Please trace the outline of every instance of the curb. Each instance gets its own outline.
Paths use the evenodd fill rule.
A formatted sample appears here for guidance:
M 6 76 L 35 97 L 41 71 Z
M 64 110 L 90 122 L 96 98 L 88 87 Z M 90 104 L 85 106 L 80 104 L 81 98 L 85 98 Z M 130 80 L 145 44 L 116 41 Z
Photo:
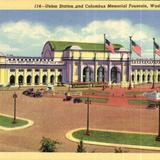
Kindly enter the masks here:
M 147 150 L 160 151 L 160 147 L 154 147 L 144 146 L 132 145 L 122 144 L 110 143 L 96 142 L 84 140 L 83 141 L 85 144 L 94 145 L 106 146 L 111 147 L 121 147 L 131 149 L 136 149 Z M 65 137 L 69 140 L 73 142 L 78 142 L 78 144 L 80 140 L 76 138 L 75 139 L 72 135 L 74 131 L 75 132 L 80 130 L 84 130 L 87 128 L 77 128 L 79 129 L 75 129 L 70 131 L 66 133 Z M 125 131 L 109 130 L 96 129 L 92 129 L 90 130 L 105 131 L 117 132 L 124 133 L 134 133 L 141 134 L 156 135 L 155 133 L 151 133 L 139 132 L 133 132 Z
M 27 128 L 33 125 L 35 123 L 31 120 L 19 117 L 17 117 L 18 119 L 27 121 L 29 123 L 23 126 L 18 126 L 13 128 L 9 128 L 0 126 L 0 129 L 6 131 L 18 130 Z M 0 115 L 8 117 L 13 118 L 13 116 L 5 114 L 0 113 Z

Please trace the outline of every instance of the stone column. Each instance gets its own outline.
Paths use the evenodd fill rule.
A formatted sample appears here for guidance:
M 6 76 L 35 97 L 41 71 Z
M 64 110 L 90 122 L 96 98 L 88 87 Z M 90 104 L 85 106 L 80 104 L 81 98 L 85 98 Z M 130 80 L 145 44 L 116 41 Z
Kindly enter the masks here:
M 40 69 L 39 72 L 39 85 L 42 85 L 42 81 L 43 73 L 43 69 Z
M 57 85 L 58 81 L 58 69 L 55 69 L 55 75 L 54 84 Z
M 31 85 L 34 86 L 35 82 L 34 84 L 35 76 L 35 69 L 32 69 L 32 73 L 30 74 L 32 74 L 32 78 Z
M 18 69 L 15 69 L 15 86 L 19 86 L 18 79 L 19 72 Z
M 26 86 L 27 84 L 27 69 L 24 69 L 23 76 L 23 85 Z
M 50 84 L 50 69 L 47 69 L 47 84 Z
M 134 74 L 135 72 L 134 76 L 135 78 L 134 77 L 135 81 L 135 84 L 137 84 L 137 70 L 134 70 Z

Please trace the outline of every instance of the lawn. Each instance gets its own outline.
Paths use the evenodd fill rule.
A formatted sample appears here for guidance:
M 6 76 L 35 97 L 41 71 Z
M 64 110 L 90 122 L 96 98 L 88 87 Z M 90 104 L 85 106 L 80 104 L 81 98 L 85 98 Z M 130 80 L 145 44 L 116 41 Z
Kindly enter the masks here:
M 108 131 L 104 132 L 105 131 L 99 131 L 91 130 L 90 135 L 91 136 L 86 136 L 85 134 L 85 130 L 81 130 L 73 133 L 72 136 L 78 139 L 80 139 L 90 141 L 101 142 L 106 143 L 123 144 L 132 145 L 145 146 L 160 147 L 160 142 L 155 141 L 155 135 L 140 134 L 132 133 L 128 133 L 112 132 Z
M 13 122 L 13 118 L 0 115 L 0 125 L 1 127 L 12 128 L 26 125 L 27 123 L 28 125 L 28 122 L 24 120 L 18 119 L 17 119 L 15 124 L 11 123 Z
M 147 91 L 129 91 L 124 94 L 129 95 L 139 95 L 144 93 L 145 92 Z
M 85 94 L 86 93 L 97 94 L 95 93 L 104 94 L 110 94 L 110 92 L 101 90 L 97 90 L 91 89 L 83 90 L 77 89 L 79 90 L 70 90 L 70 92 L 81 92 Z
M 106 98 L 98 98 L 90 97 L 89 99 L 94 102 L 101 103 L 106 103 L 108 99 Z M 87 100 L 87 97 L 86 97 L 79 98 L 83 101 Z
M 156 103 L 150 100 L 128 100 L 129 105 L 130 104 L 139 105 L 146 105 L 152 104 Z

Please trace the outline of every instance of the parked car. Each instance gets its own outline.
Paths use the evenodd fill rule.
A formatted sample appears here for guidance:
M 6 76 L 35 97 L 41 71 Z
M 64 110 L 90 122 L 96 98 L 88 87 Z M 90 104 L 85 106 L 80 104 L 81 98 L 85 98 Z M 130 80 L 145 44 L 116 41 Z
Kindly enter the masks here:
M 149 109 L 154 109 L 158 108 L 157 104 L 153 103 L 150 104 L 146 107 Z
M 30 89 L 26 89 L 25 92 L 24 90 L 22 94 L 27 96 L 33 94 L 33 88 L 28 88 Z
M 83 101 L 79 98 L 74 98 L 73 103 L 81 103 Z
M 33 92 L 33 97 L 42 97 L 42 93 L 38 90 L 34 93 Z
M 67 96 L 62 100 L 65 101 L 69 101 L 73 98 L 71 96 Z

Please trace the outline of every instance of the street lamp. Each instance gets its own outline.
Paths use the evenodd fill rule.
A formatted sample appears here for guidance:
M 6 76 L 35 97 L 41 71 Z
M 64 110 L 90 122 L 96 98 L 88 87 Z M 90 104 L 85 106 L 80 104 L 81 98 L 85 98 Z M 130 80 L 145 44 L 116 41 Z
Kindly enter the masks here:
M 13 97 L 14 101 L 14 118 L 12 123 L 15 124 L 16 122 L 16 101 L 17 95 L 14 91 Z
M 86 133 L 85 133 L 88 137 L 90 135 L 89 126 L 90 115 L 89 114 L 90 110 L 89 112 L 89 106 L 91 103 L 91 101 L 88 96 L 86 101 L 85 99 L 85 104 L 87 104 L 87 126 Z

